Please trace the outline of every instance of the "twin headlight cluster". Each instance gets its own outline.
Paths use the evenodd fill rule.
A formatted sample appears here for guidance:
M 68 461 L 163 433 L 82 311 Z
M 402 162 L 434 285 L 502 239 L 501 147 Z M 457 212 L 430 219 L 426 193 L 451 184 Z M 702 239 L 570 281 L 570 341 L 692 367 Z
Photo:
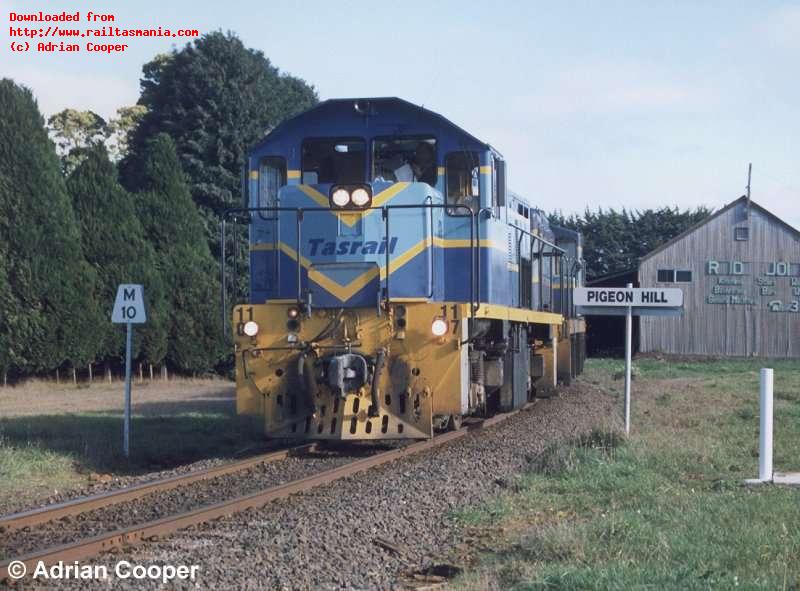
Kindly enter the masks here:
M 372 203 L 372 195 L 370 185 L 335 185 L 331 188 L 330 197 L 330 202 L 332 207 L 338 209 L 365 209 L 370 207 Z

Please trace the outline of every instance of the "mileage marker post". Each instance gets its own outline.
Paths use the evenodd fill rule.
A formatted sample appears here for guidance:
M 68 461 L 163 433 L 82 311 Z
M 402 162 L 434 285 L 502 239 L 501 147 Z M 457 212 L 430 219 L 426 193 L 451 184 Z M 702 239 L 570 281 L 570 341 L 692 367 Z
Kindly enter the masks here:
M 119 324 L 126 324 L 126 355 L 125 378 L 124 422 L 123 437 L 123 451 L 126 458 L 130 456 L 131 391 L 132 325 L 146 323 L 146 315 L 144 301 L 143 286 L 139 284 L 119 284 L 112 315 L 112 323 Z
M 578 313 L 585 315 L 626 315 L 625 332 L 625 362 L 624 413 L 625 431 L 626 435 L 630 433 L 631 384 L 633 316 L 649 315 L 670 316 L 681 315 L 683 306 L 683 290 L 676 288 L 635 288 L 629 283 L 626 288 L 600 287 L 575 288 L 574 300 Z

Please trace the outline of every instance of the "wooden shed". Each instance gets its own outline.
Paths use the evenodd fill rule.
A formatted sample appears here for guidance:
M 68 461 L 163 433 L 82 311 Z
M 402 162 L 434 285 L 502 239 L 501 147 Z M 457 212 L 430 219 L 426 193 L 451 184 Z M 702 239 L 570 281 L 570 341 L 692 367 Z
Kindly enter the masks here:
M 641 287 L 678 287 L 684 290 L 684 311 L 681 317 L 641 316 L 639 328 L 639 351 L 644 352 L 722 356 L 800 357 L 800 232 L 754 202 L 742 197 L 716 212 L 701 222 L 642 258 L 638 268 L 638 282 Z

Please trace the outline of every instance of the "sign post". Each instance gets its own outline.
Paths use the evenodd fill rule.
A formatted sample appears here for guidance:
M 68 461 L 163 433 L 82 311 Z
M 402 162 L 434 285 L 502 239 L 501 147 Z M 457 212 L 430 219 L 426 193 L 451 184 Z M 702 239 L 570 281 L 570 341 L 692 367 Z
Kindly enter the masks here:
M 123 451 L 126 458 L 130 457 L 130 432 L 131 410 L 131 368 L 133 324 L 143 324 L 146 320 L 146 315 L 144 303 L 143 286 L 138 284 L 119 284 L 112 315 L 112 323 L 119 324 L 126 324 L 126 347 L 125 380 L 124 420 L 123 439 Z
M 681 314 L 683 305 L 683 291 L 677 288 L 634 288 L 629 282 L 626 288 L 594 288 L 588 287 L 575 289 L 574 300 L 578 313 L 585 315 L 625 315 L 625 362 L 624 385 L 624 422 L 626 435 L 630 433 L 631 385 L 633 315 L 657 315 L 668 316 Z
M 626 311 L 626 325 L 625 329 L 626 333 L 625 346 L 625 371 L 624 394 L 624 424 L 626 436 L 630 431 L 630 405 L 631 383 L 632 345 L 632 306 L 628 305 Z M 628 283 L 626 288 L 630 289 L 633 287 L 632 283 Z

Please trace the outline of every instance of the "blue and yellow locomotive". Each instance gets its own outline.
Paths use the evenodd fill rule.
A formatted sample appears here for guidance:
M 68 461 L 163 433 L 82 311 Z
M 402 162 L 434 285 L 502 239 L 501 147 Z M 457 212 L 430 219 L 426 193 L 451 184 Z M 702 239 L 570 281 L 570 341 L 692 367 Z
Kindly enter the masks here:
M 246 219 L 249 226 L 249 299 L 233 309 L 238 412 L 263 415 L 266 435 L 280 438 L 349 439 L 429 438 L 437 428 L 457 427 L 463 417 L 512 410 L 577 374 L 582 366 L 584 324 L 572 311 L 571 289 L 582 281 L 580 235 L 550 226 L 540 211 L 506 188 L 506 164 L 499 152 L 439 115 L 397 98 L 327 100 L 275 128 L 249 153 L 244 208 L 227 212 L 227 218 Z

